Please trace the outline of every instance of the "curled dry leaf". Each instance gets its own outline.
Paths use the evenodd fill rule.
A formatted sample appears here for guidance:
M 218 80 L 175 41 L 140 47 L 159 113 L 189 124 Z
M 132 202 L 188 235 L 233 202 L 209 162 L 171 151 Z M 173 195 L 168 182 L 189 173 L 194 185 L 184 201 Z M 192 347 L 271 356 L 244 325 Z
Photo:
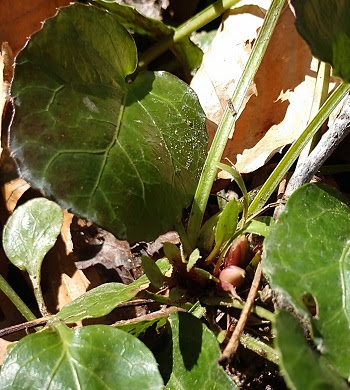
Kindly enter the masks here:
M 290 8 L 286 7 L 282 13 L 252 86 L 246 97 L 245 105 L 236 123 L 233 136 L 227 145 L 224 155 L 234 162 L 238 170 L 242 173 L 252 172 L 265 164 L 267 160 L 286 145 L 292 143 L 304 129 L 309 118 L 317 71 L 317 66 L 307 45 L 299 35 L 294 24 L 295 18 Z M 231 10 L 227 13 L 209 50 L 204 56 L 202 65 L 191 83 L 197 94 L 209 120 L 218 124 L 226 104 L 232 94 L 248 58 L 258 30 L 262 24 L 265 11 L 269 5 L 270 1 L 257 0 L 240 2 L 243 6 Z M 220 177 L 227 177 L 224 171 Z M 209 130 L 210 136 L 214 133 Z

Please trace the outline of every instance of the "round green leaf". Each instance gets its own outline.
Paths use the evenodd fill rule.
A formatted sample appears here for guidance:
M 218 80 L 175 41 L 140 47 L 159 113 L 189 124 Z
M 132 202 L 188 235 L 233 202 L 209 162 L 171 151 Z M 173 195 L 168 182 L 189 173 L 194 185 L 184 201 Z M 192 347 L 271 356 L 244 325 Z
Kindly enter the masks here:
M 346 82 L 350 82 L 350 26 L 349 22 L 350 14 L 350 5 L 348 1 L 342 0 L 291 0 L 296 12 L 296 25 L 302 37 L 306 40 L 315 56 L 323 61 L 330 63 L 334 69 L 334 74 L 340 77 Z
M 5 226 L 3 233 L 3 248 L 9 260 L 17 267 L 28 272 L 31 277 L 39 278 L 41 265 L 45 255 L 54 245 L 60 232 L 63 221 L 63 213 L 61 208 L 55 203 L 44 198 L 35 198 L 18 207 L 10 217 Z
M 47 21 L 43 29 L 36 34 L 17 58 L 16 75 L 11 89 L 15 104 L 15 116 L 10 132 L 10 148 L 19 164 L 22 175 L 34 186 L 55 199 L 65 207 L 113 232 L 119 238 L 131 241 L 152 240 L 179 220 L 183 209 L 191 202 L 206 154 L 207 140 L 204 121 L 205 117 L 195 94 L 189 86 L 175 77 L 164 72 L 143 72 L 130 84 L 125 78 L 134 71 L 137 63 L 136 47 L 130 34 L 109 14 L 93 7 L 77 4 L 61 10 L 56 17 Z
M 49 390 L 66 389 L 121 389 L 163 389 L 163 382 L 154 357 L 148 348 L 139 340 L 126 332 L 103 325 L 89 326 L 75 330 L 71 330 L 63 324 L 57 324 L 53 330 L 49 330 L 27 336 L 21 340 L 10 350 L 1 369 L 0 378 L 0 389 L 22 390 L 43 389 Z
M 294 306 L 302 310 L 305 314 L 309 314 L 303 303 L 303 297 L 308 293 L 313 296 L 317 307 L 317 313 L 312 323 L 317 329 L 316 334 L 321 336 L 319 348 L 344 377 L 348 378 L 350 374 L 350 259 L 350 208 L 339 199 L 342 195 L 330 187 L 308 184 L 295 191 L 289 199 L 284 210 L 278 221 L 272 228 L 264 242 L 263 263 L 263 268 L 273 288 L 277 289 L 290 299 Z

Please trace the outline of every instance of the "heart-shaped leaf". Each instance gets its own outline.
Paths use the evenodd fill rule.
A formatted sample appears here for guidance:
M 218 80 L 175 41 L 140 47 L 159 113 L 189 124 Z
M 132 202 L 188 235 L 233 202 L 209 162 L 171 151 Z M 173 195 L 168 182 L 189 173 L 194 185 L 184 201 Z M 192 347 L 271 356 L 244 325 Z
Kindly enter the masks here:
M 218 362 L 221 354 L 219 346 L 215 336 L 199 319 L 190 314 L 182 312 L 175 312 L 170 314 L 169 319 L 172 334 L 173 362 L 172 372 L 169 381 L 165 388 L 170 390 L 187 389 L 212 389 L 221 390 L 236 389 L 236 385 L 228 377 Z
M 169 228 L 181 217 L 182 209 L 191 202 L 206 154 L 207 140 L 204 121 L 205 117 L 195 94 L 188 85 L 166 72 L 142 72 L 132 84 L 124 80 L 136 69 L 137 60 L 135 43 L 129 33 L 109 14 L 94 7 L 77 4 L 61 10 L 56 17 L 47 21 L 43 29 L 34 35 L 26 47 L 17 58 L 16 75 L 12 87 L 16 113 L 10 132 L 10 149 L 17 160 L 22 174 L 31 184 L 76 213 L 110 230 L 119 238 L 131 241 L 150 240 Z
M 154 357 L 148 348 L 139 340 L 126 332 L 103 325 L 88 326 L 74 330 L 70 329 L 63 324 L 57 324 L 54 329 L 26 336 L 15 345 L 9 352 L 1 369 L 0 378 L 0 389 L 22 390 L 43 389 L 51 390 L 62 389 L 121 389 L 163 389 L 163 382 Z
M 326 360 L 313 351 L 307 343 L 299 323 L 291 314 L 285 311 L 280 311 L 276 317 L 275 327 L 277 347 L 280 355 L 280 365 L 284 377 L 290 389 L 302 390 L 309 389 L 332 389 L 336 390 L 349 389 L 345 382 L 332 368 Z
M 319 343 L 319 348 L 345 378 L 350 377 L 350 299 L 349 295 L 350 283 L 350 208 L 340 200 L 343 196 L 330 187 L 308 184 L 295 191 L 289 199 L 284 210 L 278 221 L 272 228 L 264 243 L 263 268 L 268 277 L 272 287 L 278 289 L 298 308 L 309 315 L 303 303 L 303 298 L 310 293 L 316 303 L 316 316 L 312 322 L 322 339 Z
M 85 293 L 73 301 L 64 306 L 56 316 L 67 323 L 73 323 L 88 318 L 97 318 L 108 314 L 121 303 L 128 301 L 135 297 L 138 292 L 147 287 L 150 281 L 145 274 L 138 279 L 128 285 L 120 283 L 105 283 Z M 167 259 L 161 259 L 157 261 L 156 265 L 162 274 L 164 274 L 169 270 L 170 265 Z
M 330 63 L 334 69 L 334 74 L 340 77 L 346 82 L 350 82 L 350 26 L 349 22 L 350 16 L 350 5 L 348 1 L 340 0 L 292 0 L 292 5 L 294 6 L 296 14 L 296 25 L 299 32 L 309 45 L 314 55 L 323 61 Z

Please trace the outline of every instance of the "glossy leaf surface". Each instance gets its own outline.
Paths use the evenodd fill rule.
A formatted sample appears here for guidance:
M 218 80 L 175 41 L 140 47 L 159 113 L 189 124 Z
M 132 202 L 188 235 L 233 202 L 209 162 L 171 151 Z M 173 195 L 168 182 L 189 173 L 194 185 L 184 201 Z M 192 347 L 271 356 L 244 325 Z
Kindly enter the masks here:
M 57 315 L 58 318 L 68 323 L 73 323 L 88 318 L 97 318 L 108 314 L 119 304 L 127 301 L 135 297 L 138 292 L 147 287 L 150 282 L 146 275 L 140 276 L 140 278 L 128 285 L 120 283 L 105 283 L 87 292 L 63 307 Z M 169 262 L 165 259 L 161 259 L 157 261 L 157 265 L 162 273 L 165 274 L 170 267 Z
M 346 82 L 350 83 L 350 26 L 349 22 L 350 16 L 350 2 L 342 0 L 291 0 L 295 9 L 297 18 L 296 23 L 299 32 L 309 45 L 314 55 L 323 61 L 331 64 L 334 69 L 334 74 L 340 77 Z
M 308 314 L 303 302 L 303 298 L 307 293 L 312 295 L 316 303 L 317 313 L 311 324 L 317 329 L 316 334 L 321 336 L 319 348 L 345 378 L 350 376 L 350 299 L 349 295 L 350 281 L 350 208 L 340 200 L 344 196 L 330 187 L 308 184 L 295 191 L 289 199 L 284 211 L 264 242 L 264 251 L 263 268 L 273 288 L 277 289 L 290 299 L 293 305 Z
M 235 384 L 231 381 L 222 368 L 218 363 L 221 354 L 219 346 L 215 336 L 199 319 L 190 314 L 182 312 L 170 313 L 169 322 L 171 327 L 173 350 L 173 363 L 172 372 L 169 381 L 165 388 L 170 390 L 189 389 L 214 389 L 219 390 L 236 389 Z
M 96 0 L 95 3 L 110 11 L 114 16 L 125 28 L 130 29 L 141 35 L 145 35 L 157 40 L 172 36 L 175 30 L 172 26 L 167 25 L 158 20 L 145 16 L 133 7 L 124 4 L 120 4 L 113 0 Z M 170 46 L 170 48 L 181 62 L 191 70 L 193 70 L 199 67 L 202 61 L 203 53 L 201 49 L 197 45 L 192 42 L 190 38 L 186 37 L 181 41 Z
M 335 370 L 331 368 L 324 358 L 320 357 L 307 343 L 299 323 L 296 318 L 286 311 L 281 311 L 276 317 L 275 329 L 276 333 L 276 343 L 280 356 L 280 365 L 284 377 L 290 389 L 302 390 L 307 389 L 330 389 L 339 390 L 348 388 L 344 380 L 336 374 Z
M 54 245 L 60 232 L 63 221 L 63 214 L 62 210 L 56 203 L 44 198 L 35 198 L 18 207 L 10 217 L 5 226 L 3 233 L 3 248 L 9 260 L 17 267 L 28 272 L 30 276 L 36 278 L 40 273 L 41 265 L 45 255 Z
M 134 71 L 137 63 L 136 46 L 130 34 L 110 14 L 90 6 L 77 4 L 70 7 L 62 9 L 56 17 L 47 21 L 44 28 L 33 36 L 27 46 L 17 58 L 16 75 L 12 87 L 16 113 L 10 132 L 10 149 L 17 160 L 23 177 L 48 196 L 52 196 L 65 207 L 113 232 L 120 239 L 151 241 L 181 218 L 182 209 L 191 202 L 206 154 L 207 138 L 204 123 L 204 116 L 195 94 L 188 85 L 166 72 L 143 72 L 130 84 L 124 79 Z
M 155 360 L 151 352 L 143 343 L 133 336 L 123 331 L 103 325 L 89 326 L 75 330 L 71 330 L 63 324 L 58 324 L 54 329 L 26 336 L 11 349 L 2 367 L 0 377 L 0 389 L 22 390 L 43 389 L 51 390 L 64 389 L 78 390 L 83 389 L 151 389 L 163 389 L 163 382 Z

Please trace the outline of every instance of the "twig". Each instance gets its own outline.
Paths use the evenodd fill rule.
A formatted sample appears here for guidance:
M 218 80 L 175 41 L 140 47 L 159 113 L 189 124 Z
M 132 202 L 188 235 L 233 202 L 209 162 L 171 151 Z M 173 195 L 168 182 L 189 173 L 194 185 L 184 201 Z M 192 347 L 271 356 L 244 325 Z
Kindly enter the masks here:
M 50 317 L 45 317 L 31 321 L 11 326 L 0 330 L 0 337 L 4 337 L 4 336 L 19 332 L 23 330 L 25 330 L 40 326 L 46 325 L 47 323 L 54 316 L 48 316 Z
M 287 186 L 285 197 L 287 198 L 298 188 L 305 183 L 309 182 L 325 161 L 333 152 L 340 143 L 350 131 L 350 96 L 348 95 L 339 114 L 329 129 L 324 135 L 305 161 L 298 169 L 296 169 Z
M 219 362 L 223 365 L 227 364 L 231 357 L 236 351 L 239 344 L 240 337 L 242 333 L 246 323 L 249 314 L 254 302 L 259 286 L 261 278 L 262 272 L 261 263 L 259 263 L 257 267 L 251 287 L 244 307 L 236 327 L 228 343 L 223 352 Z

